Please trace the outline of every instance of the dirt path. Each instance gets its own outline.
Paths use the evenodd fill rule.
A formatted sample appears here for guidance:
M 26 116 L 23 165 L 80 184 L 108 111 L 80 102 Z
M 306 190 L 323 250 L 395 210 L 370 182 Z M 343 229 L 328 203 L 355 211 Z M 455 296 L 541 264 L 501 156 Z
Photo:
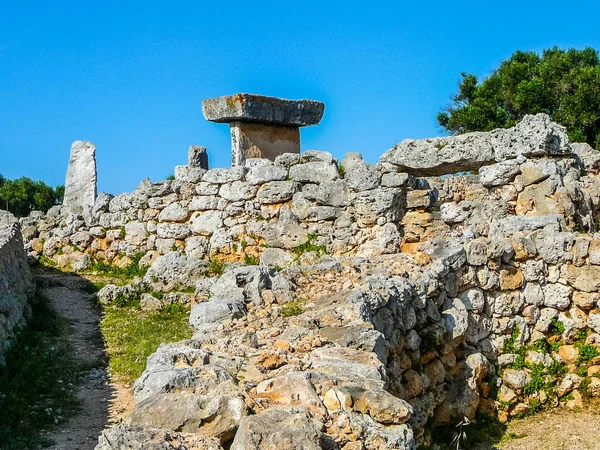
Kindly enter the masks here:
M 516 421 L 508 426 L 508 439 L 497 448 L 503 450 L 600 450 L 600 411 L 592 407 L 583 410 L 575 411 L 560 409 L 542 413 L 531 417 Z
M 101 310 L 92 300 L 90 294 L 85 291 L 88 281 L 84 278 L 73 275 L 54 274 L 36 276 L 38 285 L 43 286 L 43 293 L 58 315 L 68 320 L 72 330 L 68 337 L 76 360 L 82 368 L 81 380 L 77 387 L 76 393 L 81 403 L 81 410 L 67 422 L 46 436 L 56 443 L 49 449 L 56 450 L 91 450 L 96 446 L 99 434 L 108 423 L 118 419 L 130 409 L 128 403 L 131 395 L 125 387 L 112 384 L 106 370 L 105 351 L 99 328 L 99 322 L 101 318 Z
M 479 446 L 476 450 L 600 450 L 600 409 L 596 406 L 590 405 L 580 410 L 556 409 L 538 414 L 527 418 L 514 420 L 509 424 L 501 443 L 491 446 Z

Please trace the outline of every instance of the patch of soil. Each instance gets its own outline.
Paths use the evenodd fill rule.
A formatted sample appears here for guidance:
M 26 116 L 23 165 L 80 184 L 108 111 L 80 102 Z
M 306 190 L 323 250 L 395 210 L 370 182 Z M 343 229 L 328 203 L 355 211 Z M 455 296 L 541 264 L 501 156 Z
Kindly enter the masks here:
M 600 450 L 600 411 L 595 405 L 588 405 L 582 410 L 570 410 L 562 408 L 540 413 L 534 416 L 516 420 L 508 424 L 508 428 L 502 443 L 495 446 L 479 447 L 477 450 Z

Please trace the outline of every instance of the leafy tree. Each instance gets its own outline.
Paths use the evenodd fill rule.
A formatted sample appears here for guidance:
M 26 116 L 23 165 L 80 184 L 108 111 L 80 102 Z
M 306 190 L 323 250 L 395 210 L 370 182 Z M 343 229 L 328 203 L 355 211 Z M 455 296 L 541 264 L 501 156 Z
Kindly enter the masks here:
M 562 50 L 555 47 L 543 51 L 541 56 L 534 52 L 516 51 L 489 76 L 479 83 L 477 76 L 463 72 L 458 93 L 454 96 L 452 105 L 438 114 L 437 119 L 440 125 L 453 135 L 473 131 L 489 131 L 495 128 L 503 128 L 512 126 L 527 114 L 548 113 L 554 121 L 567 127 L 572 142 L 586 142 L 600 150 L 600 62 L 597 51 L 591 48 Z
M 56 190 L 41 181 L 34 181 L 26 177 L 10 180 L 0 175 L 0 208 L 3 209 L 8 206 L 8 210 L 18 216 L 25 216 L 34 210 L 39 210 L 46 211 L 51 207 L 61 202 L 64 194 L 64 186 L 59 186 Z

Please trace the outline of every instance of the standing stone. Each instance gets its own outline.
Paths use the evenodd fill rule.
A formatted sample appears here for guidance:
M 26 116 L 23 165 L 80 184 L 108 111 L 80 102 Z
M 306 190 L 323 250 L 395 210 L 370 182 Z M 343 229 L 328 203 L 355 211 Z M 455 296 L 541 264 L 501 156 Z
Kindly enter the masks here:
M 188 166 L 190 167 L 199 168 L 207 170 L 209 169 L 208 156 L 206 148 L 201 146 L 190 146 L 188 152 Z
M 203 114 L 207 120 L 220 123 L 229 123 L 232 141 L 232 166 L 243 165 L 246 159 L 253 158 L 266 158 L 274 161 L 277 156 L 286 153 L 300 153 L 300 127 L 318 124 L 323 116 L 324 104 L 320 102 L 309 100 L 288 100 L 279 98 L 248 94 L 236 94 L 231 96 L 227 96 L 204 100 L 202 104 Z
M 97 175 L 95 154 L 96 148 L 92 142 L 86 141 L 76 141 L 72 144 L 65 185 L 65 191 L 63 205 L 70 208 L 71 212 L 76 213 L 83 213 L 91 211 L 95 203 L 97 192 Z

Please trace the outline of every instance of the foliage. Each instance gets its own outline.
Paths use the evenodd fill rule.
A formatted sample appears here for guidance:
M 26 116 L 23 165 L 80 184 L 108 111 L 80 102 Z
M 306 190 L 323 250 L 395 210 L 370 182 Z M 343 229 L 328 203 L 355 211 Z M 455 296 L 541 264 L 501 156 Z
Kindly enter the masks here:
M 68 331 L 68 324 L 57 316 L 49 307 L 45 298 L 39 297 L 33 305 L 33 314 L 28 326 L 19 333 L 16 341 L 6 353 L 6 366 L 0 368 L 0 444 L 0 448 L 6 450 L 34 448 L 50 443 L 40 435 L 43 428 L 50 427 L 64 420 L 68 414 L 76 410 L 79 405 L 72 388 L 80 369 L 75 362 L 65 336 Z
M 317 239 L 317 234 L 313 233 L 309 233 L 306 243 L 301 244 L 293 249 L 297 257 L 299 257 L 306 253 L 313 252 L 320 256 L 327 254 L 327 250 L 325 245 L 318 245 L 315 243 Z
M 562 335 L 565 331 L 565 327 L 563 323 L 558 319 L 556 317 L 551 319 L 551 323 L 548 329 L 548 332 L 553 335 Z
M 260 260 L 259 259 L 257 256 L 251 255 L 245 253 L 244 256 L 244 264 L 249 265 L 259 265 Z
M 100 325 L 105 342 L 109 359 L 109 371 L 125 382 L 131 382 L 140 376 L 146 365 L 146 358 L 156 351 L 161 342 L 173 342 L 189 338 L 193 333 L 188 323 L 189 309 L 181 305 L 167 305 L 160 311 L 145 314 L 133 308 L 120 308 L 116 306 L 110 306 L 105 309 L 103 318 Z
M 166 176 L 166 180 L 175 180 L 175 178 L 174 174 L 170 174 Z
M 522 392 L 526 395 L 532 394 L 541 390 L 544 386 L 544 366 L 541 364 L 533 364 L 531 367 L 531 371 L 530 375 L 531 379 L 529 383 L 525 385 Z
M 146 273 L 149 267 L 141 267 L 139 263 L 145 252 L 139 252 L 130 257 L 130 263 L 123 267 L 107 263 L 103 260 L 94 260 L 88 269 L 88 271 L 119 278 L 131 279 L 135 277 L 143 277 Z
M 534 52 L 516 51 L 495 70 L 491 75 L 480 82 L 475 75 L 463 72 L 458 92 L 454 97 L 452 105 L 445 111 L 440 112 L 437 117 L 439 124 L 451 133 L 462 133 L 474 131 L 487 131 L 497 128 L 504 128 L 512 126 L 527 114 L 546 113 L 555 121 L 567 127 L 570 139 L 574 142 L 584 141 L 597 148 L 600 143 L 600 62 L 597 51 L 589 47 L 582 50 L 573 49 L 563 50 L 556 47 L 542 51 L 541 56 Z
M 592 360 L 592 359 L 600 354 L 596 346 L 589 344 L 581 344 L 578 349 L 578 363 L 586 363 Z
M 45 212 L 53 206 L 61 203 L 64 195 L 64 186 L 60 186 L 54 189 L 41 181 L 34 181 L 26 177 L 22 177 L 18 179 L 12 180 L 7 179 L 0 175 L 0 208 L 5 209 L 7 204 L 9 211 L 19 217 L 26 216 L 33 210 L 40 210 Z
M 208 273 L 213 276 L 220 276 L 222 275 L 224 271 L 225 263 L 215 258 L 211 258 L 208 262 Z
M 291 317 L 296 316 L 302 314 L 306 310 L 301 306 L 305 303 L 305 299 L 298 299 L 294 300 L 287 303 L 282 306 L 281 311 L 282 315 L 286 317 Z

